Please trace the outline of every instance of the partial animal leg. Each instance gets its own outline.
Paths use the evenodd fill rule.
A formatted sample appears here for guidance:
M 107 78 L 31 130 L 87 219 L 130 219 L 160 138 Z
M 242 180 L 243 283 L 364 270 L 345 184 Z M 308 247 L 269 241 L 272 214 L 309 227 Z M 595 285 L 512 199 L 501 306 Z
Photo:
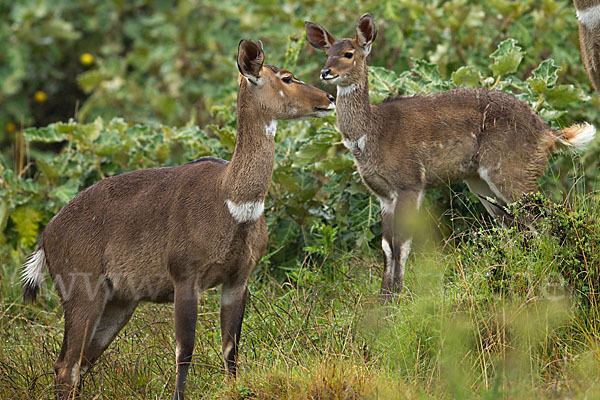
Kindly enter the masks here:
M 411 249 L 412 234 L 410 231 L 412 219 L 419 208 L 421 199 L 423 195 L 423 191 L 406 190 L 397 193 L 393 198 L 391 204 L 386 204 L 382 209 L 382 247 L 384 255 L 384 276 L 382 281 L 381 296 L 387 301 L 391 300 L 394 294 L 400 293 L 402 289 L 406 262 Z
M 175 282 L 174 288 L 175 296 L 174 303 L 176 346 L 176 360 L 177 364 L 176 387 L 174 398 L 176 400 L 183 400 L 184 396 L 184 391 L 187 375 L 191 364 L 194 347 L 195 335 L 195 329 L 197 320 L 198 302 L 198 292 L 193 279 L 187 279 Z
M 483 186 L 482 180 L 486 184 L 498 203 L 503 205 L 521 198 L 523 194 L 534 192 L 538 189 L 537 180 L 543 173 L 546 165 L 547 158 L 544 151 L 533 151 L 528 160 L 514 159 L 510 158 L 508 154 L 502 162 L 486 158 L 479 161 L 479 167 L 477 171 L 479 176 L 479 184 Z M 499 219 L 504 226 L 511 226 L 514 222 L 513 217 L 505 213 L 498 207 L 490 204 L 490 208 L 486 207 L 495 216 Z
M 104 311 L 96 329 L 90 344 L 84 355 L 86 363 L 85 368 L 90 366 L 100 357 L 117 335 L 130 319 L 137 305 L 136 301 L 126 301 L 110 300 L 105 306 Z
M 68 399 L 72 394 L 78 381 L 83 361 L 83 356 L 88 349 L 92 337 L 103 312 L 105 304 L 105 297 L 99 294 L 95 300 L 89 300 L 85 295 L 62 304 L 65 310 L 65 330 L 61 352 L 54 365 L 55 375 L 55 389 L 56 397 L 60 399 Z
M 243 320 L 247 295 L 247 281 L 245 280 L 234 284 L 225 283 L 223 284 L 221 296 L 221 307 L 220 316 L 221 322 L 222 344 L 223 358 L 226 370 L 235 378 L 237 371 L 237 355 L 242 323 Z
M 471 192 L 477 195 L 486 197 L 494 200 L 499 204 L 497 205 L 493 204 L 480 197 L 479 198 L 488 213 L 492 216 L 502 221 L 508 216 L 498 205 L 502 206 L 507 203 L 495 193 L 491 189 L 486 181 L 477 176 L 474 176 L 464 180 Z

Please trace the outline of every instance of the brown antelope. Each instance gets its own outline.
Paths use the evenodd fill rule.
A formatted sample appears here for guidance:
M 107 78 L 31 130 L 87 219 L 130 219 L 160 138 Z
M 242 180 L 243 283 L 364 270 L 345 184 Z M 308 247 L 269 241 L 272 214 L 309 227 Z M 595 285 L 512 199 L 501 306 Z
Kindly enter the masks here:
M 585 68 L 591 82 L 596 90 L 600 90 L 600 0 L 574 0 L 574 3 L 579 24 L 580 53 Z
M 237 62 L 240 73 L 237 107 L 238 129 L 235 151 L 230 162 L 208 156 L 181 166 L 140 170 L 104 179 L 77 195 L 51 220 L 41 235 L 38 247 L 23 267 L 23 295 L 26 300 L 34 300 L 47 267 L 61 298 L 65 320 L 63 345 L 55 366 L 57 397 L 67 397 L 83 372 L 97 360 L 129 319 L 140 301 L 174 302 L 177 374 L 174 399 L 182 399 L 187 373 L 192 360 L 199 293 L 222 284 L 220 315 L 223 357 L 226 370 L 236 376 L 236 358 L 247 294 L 248 279 L 267 248 L 267 231 L 264 213 L 264 199 L 270 185 L 274 161 L 274 139 L 278 119 L 289 119 L 324 116 L 334 109 L 333 96 L 298 80 L 288 71 L 263 64 L 264 56 L 261 43 L 243 39 L 239 44 Z
M 363 182 L 380 200 L 382 215 L 382 247 L 384 255 L 384 275 L 380 294 L 387 300 L 402 289 L 405 265 L 410 249 L 411 239 L 406 216 L 419 208 L 425 189 L 465 180 L 470 190 L 502 205 L 537 189 L 536 181 L 544 173 L 549 155 L 556 145 L 580 148 L 592 139 L 596 130 L 590 125 L 573 126 L 559 131 L 551 130 L 542 119 L 534 114 L 526 103 L 506 93 L 483 89 L 457 89 L 430 95 L 391 98 L 372 106 L 369 101 L 367 59 L 378 31 L 373 18 L 369 13 L 359 19 L 354 39 L 336 39 L 320 25 L 307 21 L 305 27 L 308 40 L 315 48 L 326 50 L 327 60 L 321 72 L 321 80 L 337 85 L 336 111 L 338 124 L 345 145 L 352 153 Z M 502 208 L 482 199 L 485 209 L 494 216 L 503 216 Z

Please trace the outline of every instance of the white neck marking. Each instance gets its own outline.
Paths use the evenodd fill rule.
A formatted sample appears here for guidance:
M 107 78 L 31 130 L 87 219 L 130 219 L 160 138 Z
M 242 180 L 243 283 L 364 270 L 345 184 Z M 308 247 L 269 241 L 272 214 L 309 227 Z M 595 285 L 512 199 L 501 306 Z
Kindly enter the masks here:
M 578 19 L 580 23 L 586 27 L 586 28 L 591 30 L 595 28 L 599 25 L 600 21 L 600 4 L 595 6 L 591 7 L 584 10 L 577 10 L 576 13 Z
M 277 126 L 278 123 L 277 120 L 271 120 L 267 126 L 266 124 L 266 135 L 270 137 L 275 137 Z
M 228 199 L 226 202 L 229 211 L 234 220 L 238 223 L 251 222 L 255 221 L 263 214 L 264 210 L 264 201 L 260 200 L 261 201 L 247 202 L 237 204 Z
M 357 88 L 355 84 L 352 84 L 348 86 L 337 86 L 337 95 L 340 96 L 344 96 L 349 94 L 355 91 Z
M 344 146 L 353 152 L 356 151 L 364 152 L 366 144 L 366 135 L 362 135 L 359 139 L 354 141 L 355 140 L 344 139 L 343 142 Z

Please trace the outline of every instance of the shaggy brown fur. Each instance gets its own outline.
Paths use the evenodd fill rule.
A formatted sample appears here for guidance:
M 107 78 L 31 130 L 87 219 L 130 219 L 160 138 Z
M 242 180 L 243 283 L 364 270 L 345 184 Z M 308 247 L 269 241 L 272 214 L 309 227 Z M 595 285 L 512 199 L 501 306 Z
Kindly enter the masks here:
M 241 75 L 238 97 L 238 130 L 235 150 L 231 162 L 208 157 L 181 166 L 141 170 L 104 179 L 77 195 L 50 221 L 42 235 L 36 255 L 26 264 L 24 276 L 24 297 L 34 299 L 43 275 L 43 267 L 47 265 L 65 310 L 65 330 L 62 348 L 55 365 L 57 396 L 66 399 L 84 370 L 96 361 L 130 318 L 140 301 L 174 301 L 177 371 L 175 399 L 182 399 L 186 376 L 192 359 L 199 292 L 222 284 L 221 309 L 222 350 L 225 366 L 230 373 L 236 374 L 236 357 L 247 293 L 247 280 L 267 248 L 267 230 L 262 206 L 271 181 L 274 158 L 275 120 L 323 116 L 333 109 L 332 97 L 325 92 L 297 80 L 287 71 L 263 65 L 264 56 L 261 44 L 244 39 L 239 45 L 238 64 Z
M 583 63 L 590 80 L 593 86 L 596 90 L 600 90 L 600 19 L 598 19 L 596 24 L 591 23 L 586 26 L 579 18 L 579 30 L 580 52 Z M 574 4 L 579 16 L 583 12 L 593 7 L 600 6 L 600 1 L 596 0 L 574 0 Z M 600 17 L 600 9 L 599 14 Z
M 383 248 L 385 265 L 382 293 L 386 299 L 402 288 L 405 263 L 410 249 L 411 235 L 406 226 L 407 215 L 417 209 L 425 189 L 465 180 L 471 190 L 478 194 L 494 198 L 494 203 L 504 204 L 537 189 L 536 181 L 544 173 L 549 155 L 557 144 L 582 146 L 593 137 L 594 129 L 588 125 L 554 131 L 522 101 L 506 93 L 484 89 L 456 89 L 435 94 L 393 98 L 375 105 L 369 103 L 367 57 L 377 33 L 375 23 L 371 14 L 365 14 L 358 22 L 355 38 L 337 40 L 321 26 L 306 21 L 307 38 L 313 46 L 327 51 L 327 61 L 321 73 L 322 79 L 338 86 L 337 121 L 345 143 L 352 153 L 363 182 L 380 200 L 382 207 Z M 491 214 L 502 217 L 502 209 L 484 200 L 485 207 Z

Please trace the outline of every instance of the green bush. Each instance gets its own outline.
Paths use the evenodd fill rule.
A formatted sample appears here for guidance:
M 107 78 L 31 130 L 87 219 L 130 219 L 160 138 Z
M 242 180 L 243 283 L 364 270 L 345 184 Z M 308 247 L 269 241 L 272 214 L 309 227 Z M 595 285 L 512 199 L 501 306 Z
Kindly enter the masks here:
M 227 0 L 217 3 L 184 2 L 175 7 L 167 3 L 127 2 L 78 2 L 37 0 L 4 4 L 0 46 L 1 97 L 0 122 L 18 126 L 57 120 L 70 120 L 14 132 L 15 152 L 5 150 L 0 162 L 0 238 L 5 254 L 12 253 L 15 260 L 30 249 L 43 226 L 73 195 L 103 177 L 136 169 L 183 163 L 207 154 L 228 158 L 233 150 L 236 129 L 235 108 L 237 71 L 234 58 L 238 40 L 244 36 L 264 39 L 268 62 L 293 69 L 302 80 L 314 81 L 324 59 L 304 42 L 303 19 L 320 22 L 338 36 L 352 36 L 358 14 L 353 3 L 317 5 L 310 1 L 285 5 L 269 1 L 252 4 Z M 430 93 L 455 87 L 486 87 L 509 92 L 526 101 L 556 129 L 580 120 L 597 121 L 597 95 L 592 95 L 577 52 L 576 18 L 568 1 L 418 1 L 400 0 L 361 4 L 375 15 L 380 30 L 373 52 L 370 71 L 371 101 L 378 102 L 390 95 Z M 294 265 L 294 259 L 313 243 L 309 227 L 322 222 L 336 227 L 335 246 L 342 249 L 364 248 L 379 237 L 379 205 L 360 182 L 351 157 L 343 146 L 333 117 L 307 122 L 281 123 L 277 136 L 276 165 L 267 206 L 270 241 L 269 266 Z M 552 160 L 542 188 L 556 201 L 575 184 L 587 191 L 598 189 L 598 141 L 580 158 L 558 156 Z M 430 199 L 442 209 L 455 208 L 458 213 L 468 212 L 473 196 L 464 193 L 457 202 L 445 188 L 429 193 Z M 37 90 L 47 94 L 45 103 L 35 102 Z M 68 119 L 81 99 L 76 120 Z M 452 221 L 450 229 L 459 231 L 465 227 Z M 68 104 L 68 114 L 58 112 Z
M 3 179 L 0 189 L 0 203 L 5 211 L 0 226 L 5 226 L 3 237 L 13 250 L 31 250 L 37 235 L 48 220 L 79 191 L 104 177 L 136 169 L 178 164 L 209 154 L 228 159 L 234 147 L 236 130 L 233 94 L 211 109 L 215 123 L 200 129 L 191 124 L 179 129 L 156 124 L 144 125 L 126 123 L 121 119 L 105 121 L 99 117 L 92 123 L 55 123 L 43 128 L 25 129 L 24 136 L 28 143 L 67 143 L 59 154 L 35 152 L 37 173 L 30 179 L 17 174 L 4 163 L 0 166 Z M 380 233 L 378 225 L 379 204 L 367 192 L 356 174 L 352 159 L 344 147 L 333 116 L 318 120 L 283 123 L 278 131 L 273 184 L 267 201 L 271 266 L 295 265 L 295 259 L 310 242 L 308 228 L 317 222 L 336 226 L 335 245 L 342 249 L 364 248 Z M 566 116 L 565 109 L 574 102 L 586 100 L 586 94 L 572 85 L 557 84 L 559 69 L 552 58 L 544 60 L 523 80 L 516 76 L 525 53 L 513 38 L 501 42 L 491 56 L 488 70 L 479 72 L 469 67 L 462 67 L 452 73 L 450 79 L 444 79 L 435 64 L 422 60 L 413 60 L 413 70 L 399 73 L 376 66 L 370 68 L 371 99 L 377 101 L 394 94 L 428 93 L 460 86 L 490 87 L 512 92 L 532 105 L 557 128 Z M 547 186 L 560 193 L 568 190 L 573 180 L 547 182 Z M 292 57 L 300 51 L 290 39 L 288 54 Z M 437 191 L 438 202 L 448 201 L 447 191 Z M 568 162 L 569 158 L 558 158 L 553 165 L 555 169 Z M 597 182 L 596 173 L 586 174 L 592 188 Z M 555 101 L 556 97 L 570 101 Z

